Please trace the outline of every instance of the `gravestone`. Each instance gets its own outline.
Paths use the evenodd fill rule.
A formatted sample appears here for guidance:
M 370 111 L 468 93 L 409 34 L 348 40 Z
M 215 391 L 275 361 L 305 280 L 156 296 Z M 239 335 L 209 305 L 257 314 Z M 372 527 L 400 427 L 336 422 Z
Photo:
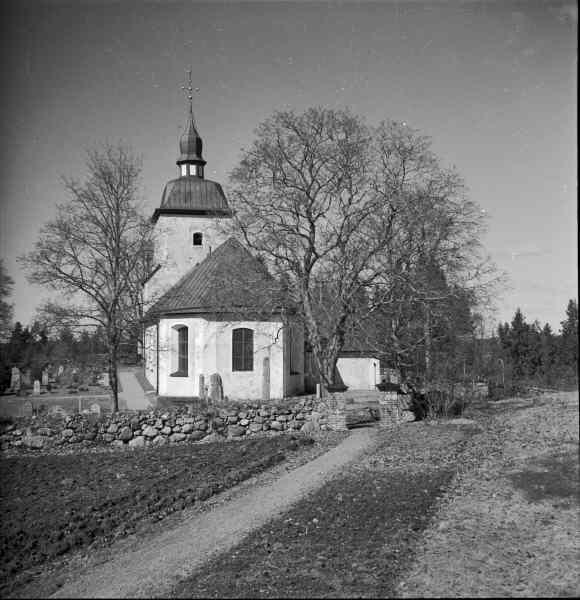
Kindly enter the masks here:
M 65 387 L 71 386 L 73 384 L 72 371 L 71 367 L 70 366 L 66 366 L 63 370 L 62 374 L 60 378 L 60 383 Z
M 262 365 L 262 400 L 266 402 L 270 400 L 270 361 L 269 357 L 264 357 Z
M 63 417 L 68 415 L 68 413 L 62 406 L 58 405 L 54 405 L 49 407 L 48 412 L 49 416 L 61 416 Z
M 17 367 L 13 367 L 11 371 L 11 381 L 10 386 L 12 390 L 16 391 L 20 390 L 21 384 L 21 376 L 20 369 Z
M 210 375 L 209 393 L 209 397 L 210 401 L 214 404 L 220 404 L 223 400 L 223 389 L 221 377 L 218 373 L 214 373 Z
M 28 369 L 23 373 L 22 378 L 22 384 L 28 386 L 32 385 L 31 384 L 31 373 L 30 369 Z
M 48 386 L 49 380 L 49 374 L 47 370 L 43 370 L 42 372 L 41 379 L 41 385 L 45 387 Z
M 105 387 L 109 387 L 110 386 L 109 373 L 107 372 L 103 372 L 99 375 L 98 380 L 98 385 Z
M 37 379 L 35 379 L 33 385 L 33 395 L 38 396 L 36 395 L 40 395 L 40 381 Z
M 92 403 L 89 408 L 89 412 L 92 414 L 100 415 L 102 410 L 100 405 L 97 403 Z
M 31 401 L 27 400 L 23 402 L 22 409 L 22 416 L 25 417 L 32 417 L 33 413 L 33 405 Z

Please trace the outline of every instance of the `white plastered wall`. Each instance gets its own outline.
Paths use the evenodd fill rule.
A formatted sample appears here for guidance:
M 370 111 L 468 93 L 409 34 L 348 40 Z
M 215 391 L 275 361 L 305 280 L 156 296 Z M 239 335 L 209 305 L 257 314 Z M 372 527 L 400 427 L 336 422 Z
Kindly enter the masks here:
M 156 388 L 157 384 L 157 325 L 150 325 L 145 328 L 144 341 L 144 351 L 145 371 L 145 375 L 148 381 Z
M 155 226 L 154 259 L 154 266 L 160 265 L 159 269 L 145 284 L 144 292 L 146 308 L 153 303 L 195 265 L 200 262 L 227 239 L 227 235 L 224 230 L 225 218 L 181 215 L 160 215 Z M 193 233 L 202 233 L 203 238 L 201 246 L 193 246 Z
M 164 396 L 189 397 L 199 395 L 199 377 L 202 373 L 207 387 L 212 373 L 217 373 L 221 376 L 224 394 L 230 399 L 249 400 L 260 400 L 262 395 L 263 361 L 266 356 L 270 359 L 270 399 L 284 398 L 285 369 L 284 360 L 284 333 L 281 322 L 275 321 L 264 322 L 260 321 L 209 321 L 203 318 L 193 317 L 177 318 L 161 318 L 159 325 L 159 395 Z M 254 330 L 254 358 L 252 371 L 232 371 L 232 331 L 236 328 L 246 328 Z M 172 328 L 186 326 L 188 330 L 188 376 L 172 377 Z
M 337 362 L 337 369 L 341 377 L 344 384 L 351 390 L 375 390 L 375 384 L 380 382 L 380 363 L 378 359 L 370 357 L 340 357 Z

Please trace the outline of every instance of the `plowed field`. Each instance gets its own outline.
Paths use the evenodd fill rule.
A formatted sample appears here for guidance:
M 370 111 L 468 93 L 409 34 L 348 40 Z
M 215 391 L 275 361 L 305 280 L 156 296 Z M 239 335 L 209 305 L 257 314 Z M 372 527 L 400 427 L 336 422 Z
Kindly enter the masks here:
M 0 593 L 12 577 L 27 568 L 47 561 L 75 549 L 106 544 L 118 537 L 130 534 L 144 521 L 156 521 L 232 486 L 283 460 L 286 453 L 312 444 L 312 439 L 302 435 L 287 435 L 249 440 L 167 447 L 142 450 L 72 455 L 55 455 L 11 457 L 0 459 L 2 534 L 0 540 Z

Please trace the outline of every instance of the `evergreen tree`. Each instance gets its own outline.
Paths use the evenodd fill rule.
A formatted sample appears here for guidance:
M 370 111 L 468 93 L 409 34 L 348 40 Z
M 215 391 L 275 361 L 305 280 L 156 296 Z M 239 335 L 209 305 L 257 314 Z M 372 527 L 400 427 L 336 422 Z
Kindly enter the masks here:
M 529 357 L 529 344 L 530 340 L 529 331 L 529 325 L 525 322 L 525 318 L 519 307 L 518 307 L 511 323 L 507 344 L 514 379 L 519 380 L 526 378 L 529 373 L 528 365 Z
M 543 381 L 548 385 L 553 385 L 555 377 L 555 370 L 557 358 L 557 352 L 556 339 L 551 329 L 550 325 L 546 323 L 543 328 L 540 335 L 541 353 L 541 373 Z
M 87 329 L 83 329 L 77 342 L 76 343 L 76 355 L 77 359 L 80 363 L 84 365 L 90 362 L 92 357 L 94 353 L 93 348 L 93 338 Z
M 75 356 L 75 341 L 72 329 L 67 323 L 60 328 L 56 342 L 53 355 L 54 360 L 60 362 L 67 360 L 72 360 Z
M 578 306 L 575 300 L 570 299 L 566 309 L 566 319 L 561 322 L 561 332 L 560 357 L 562 364 L 573 369 L 577 372 L 578 364 Z
M 27 366 L 28 347 L 31 337 L 28 328 L 23 328 L 22 323 L 17 321 L 13 329 L 8 343 L 7 358 L 10 365 L 19 367 L 21 369 Z
M 541 328 L 539 322 L 536 321 L 528 327 L 528 350 L 526 358 L 526 369 L 528 377 L 537 379 L 542 377 L 542 347 Z

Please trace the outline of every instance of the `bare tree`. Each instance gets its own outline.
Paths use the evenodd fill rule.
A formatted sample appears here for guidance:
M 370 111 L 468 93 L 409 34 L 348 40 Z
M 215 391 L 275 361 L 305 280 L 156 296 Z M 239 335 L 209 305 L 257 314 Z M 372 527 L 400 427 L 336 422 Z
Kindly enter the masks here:
M 88 152 L 88 176 L 84 182 L 65 178 L 64 185 L 71 199 L 57 207 L 57 217 L 43 227 L 33 251 L 19 259 L 27 270 L 29 282 L 44 285 L 61 293 L 70 301 L 67 305 L 54 309 L 54 313 L 80 320 L 89 320 L 103 326 L 106 338 L 110 379 L 114 402 L 114 410 L 118 411 L 118 385 L 117 370 L 120 346 L 128 330 L 137 327 L 142 314 L 141 281 L 145 276 L 148 268 L 147 260 L 150 255 L 150 226 L 140 215 L 137 208 L 137 195 L 140 166 L 139 162 L 126 147 L 120 145 Z
M 11 296 L 14 283 L 13 279 L 8 275 L 4 266 L 3 260 L 0 258 L 0 343 L 6 341 L 9 335 L 12 323 L 13 311 L 13 305 L 5 300 Z
M 472 333 L 473 323 L 469 313 L 487 308 L 505 280 L 488 256 L 481 241 L 486 228 L 487 215 L 478 205 L 469 199 L 464 182 L 455 169 L 443 169 L 431 148 L 431 140 L 404 124 L 388 121 L 381 124 L 376 131 L 379 156 L 385 175 L 380 191 L 386 198 L 395 196 L 403 199 L 399 204 L 396 242 L 384 257 L 384 279 L 378 282 L 373 293 L 376 322 L 380 323 L 384 336 L 382 347 L 388 346 L 397 366 L 411 368 L 427 381 L 432 380 L 434 364 L 434 331 L 445 331 L 445 337 Z M 445 361 L 447 371 L 449 366 L 448 355 Z
M 350 112 L 313 108 L 300 115 L 289 112 L 279 112 L 258 127 L 256 140 L 231 177 L 233 188 L 230 194 L 235 220 L 246 244 L 263 258 L 269 269 L 284 281 L 290 298 L 297 307 L 305 325 L 317 367 L 326 385 L 334 383 L 336 362 L 344 341 L 347 321 L 354 308 L 357 294 L 376 277 L 377 258 L 387 249 L 392 236 L 393 206 L 378 195 L 372 187 L 375 179 L 371 129 Z
M 431 149 L 431 141 L 405 125 L 389 121 L 373 129 L 352 113 L 313 107 L 300 116 L 292 112 L 278 112 L 258 127 L 255 141 L 231 175 L 230 199 L 235 215 L 234 222 L 248 247 L 258 253 L 277 277 L 283 280 L 303 319 L 318 369 L 326 385 L 334 382 L 336 361 L 347 336 L 367 319 L 384 317 L 378 309 L 401 306 L 410 299 L 421 300 L 424 310 L 422 344 L 429 346 L 432 312 L 442 293 L 469 284 L 481 284 L 486 259 L 479 254 L 483 215 L 478 206 L 467 200 L 462 179 L 452 170 L 442 169 Z M 426 266 L 437 265 L 450 285 L 436 289 L 424 275 Z M 398 343 L 394 334 L 388 343 Z

